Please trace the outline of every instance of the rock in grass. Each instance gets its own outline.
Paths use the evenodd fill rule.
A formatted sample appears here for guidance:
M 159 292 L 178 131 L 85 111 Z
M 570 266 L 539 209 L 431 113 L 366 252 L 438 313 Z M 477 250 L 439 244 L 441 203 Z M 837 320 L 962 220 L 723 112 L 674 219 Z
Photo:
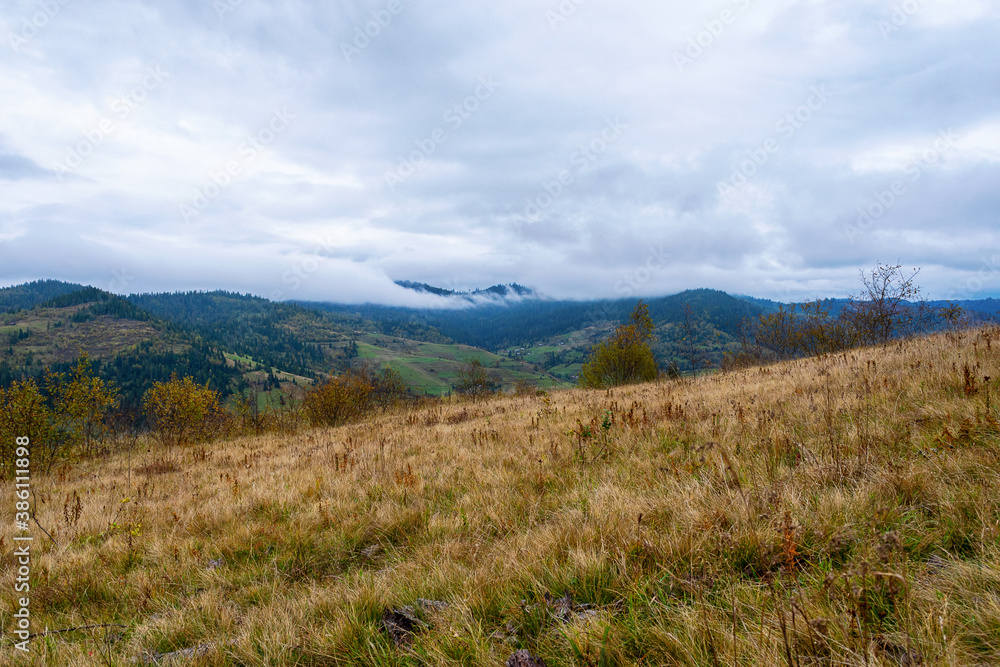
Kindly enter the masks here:
M 506 663 L 506 667 L 545 667 L 544 661 L 532 655 L 529 651 L 523 649 L 516 652 L 509 657 Z
M 896 664 L 905 667 L 911 667 L 924 664 L 924 658 L 919 652 L 894 643 L 883 637 L 876 639 L 876 647 Z
M 416 603 L 423 611 L 440 612 L 448 608 L 448 603 L 440 601 L 417 598 Z
M 393 640 L 397 647 L 404 646 L 410 642 L 414 633 L 426 625 L 416 615 L 413 607 L 408 605 L 397 609 L 386 610 L 383 614 L 382 621 L 382 627 Z
M 409 643 L 416 632 L 425 629 L 430 626 L 417 616 L 417 612 L 414 606 L 407 605 L 400 608 L 387 610 L 383 613 L 382 622 L 383 629 L 390 635 L 397 647 L 403 646 Z M 431 600 L 426 600 L 421 598 L 416 601 L 422 611 L 440 612 L 448 607 L 448 603 Z

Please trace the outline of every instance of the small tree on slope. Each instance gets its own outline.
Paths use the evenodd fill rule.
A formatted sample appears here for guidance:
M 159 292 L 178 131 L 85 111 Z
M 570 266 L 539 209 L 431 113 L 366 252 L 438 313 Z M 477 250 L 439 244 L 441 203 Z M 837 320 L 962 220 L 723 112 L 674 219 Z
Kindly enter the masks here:
M 653 322 L 649 314 L 647 304 L 640 300 L 631 314 L 629 323 L 618 327 L 610 338 L 594 346 L 582 369 L 579 381 L 580 387 L 591 388 L 600 388 L 655 380 L 658 373 L 657 365 L 649 343 L 652 338 Z

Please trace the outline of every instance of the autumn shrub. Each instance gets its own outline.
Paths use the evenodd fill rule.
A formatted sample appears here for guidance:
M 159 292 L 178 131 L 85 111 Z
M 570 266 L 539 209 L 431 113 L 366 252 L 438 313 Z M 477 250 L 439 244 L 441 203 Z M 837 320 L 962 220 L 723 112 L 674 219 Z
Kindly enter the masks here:
M 860 272 L 861 290 L 849 298 L 836 315 L 832 315 L 833 302 L 820 300 L 800 304 L 780 305 L 775 312 L 762 314 L 753 320 L 746 320 L 739 330 L 741 353 L 727 361 L 727 367 L 744 366 L 748 363 L 762 363 L 835 353 L 862 346 L 887 344 L 892 341 L 947 327 L 954 328 L 968 324 L 968 317 L 959 306 L 932 307 L 921 295 L 921 289 L 915 282 L 919 269 L 907 272 L 899 265 L 879 264 L 867 272 Z
M 52 450 L 52 443 L 58 441 L 58 434 L 55 428 L 52 412 L 34 379 L 16 381 L 7 389 L 0 388 L 0 402 L 3 406 L 0 416 L 0 460 L 3 466 L 3 475 L 8 476 L 12 473 L 16 438 L 29 438 L 35 464 L 47 467 L 48 461 L 40 460 L 36 454 L 42 454 Z
M 219 394 L 205 385 L 199 385 L 190 377 L 179 378 L 175 375 L 168 381 L 155 383 L 143 396 L 143 408 L 153 428 L 164 444 L 177 445 L 210 440 L 225 428 L 226 417 L 219 400 Z
M 470 398 L 474 401 L 497 394 L 501 389 L 501 381 L 499 375 L 494 371 L 488 371 L 480 359 L 472 359 L 463 364 L 459 369 L 454 390 L 460 395 Z
M 413 398 L 406 384 L 399 373 L 388 366 L 378 369 L 373 366 L 362 366 L 361 371 L 367 376 L 372 388 L 372 402 L 375 407 L 385 410 L 402 402 L 409 401 Z
M 630 316 L 629 324 L 619 326 L 609 339 L 595 345 L 582 368 L 579 383 L 581 387 L 592 388 L 601 388 L 656 380 L 658 373 L 658 367 L 649 343 L 652 338 L 653 324 L 646 304 L 640 300 Z
M 930 307 L 921 295 L 921 289 L 915 282 L 920 269 L 915 269 L 907 274 L 901 265 L 886 265 L 879 263 L 873 268 L 860 274 L 862 286 L 860 293 L 850 297 L 849 307 L 845 315 L 860 342 L 867 345 L 886 344 L 895 338 L 911 336 L 926 330 L 938 316 L 938 309 Z
M 92 455 L 96 453 L 98 445 L 104 441 L 109 430 L 108 415 L 117 403 L 118 393 L 115 385 L 96 376 L 90 358 L 86 353 L 82 353 L 75 366 L 68 374 L 47 372 L 46 385 L 51 401 L 57 428 L 68 436 L 70 442 L 80 445 L 83 454 Z
M 9 388 L 0 390 L 0 405 L 5 406 L 0 418 L 0 458 L 8 472 L 16 437 L 30 438 L 33 464 L 40 470 L 48 471 L 56 461 L 75 455 L 91 455 L 96 453 L 99 444 L 104 442 L 109 430 L 108 415 L 117 403 L 117 391 L 113 384 L 100 379 L 94 375 L 92 364 L 86 354 L 82 354 L 76 365 L 68 374 L 46 371 L 41 383 L 32 378 L 13 382 Z
M 846 311 L 837 317 L 830 316 L 830 303 L 818 300 L 802 304 L 782 305 L 773 313 L 761 314 L 751 326 L 753 345 L 748 345 L 744 337 L 742 355 L 743 360 L 761 362 L 765 361 L 793 359 L 802 356 L 814 356 L 842 351 L 857 346 L 859 338 L 855 324 L 847 317 Z
M 379 370 L 369 367 L 351 368 L 342 374 L 312 388 L 306 395 L 303 407 L 306 417 L 313 426 L 330 426 L 335 427 L 360 418 L 377 409 L 386 409 L 409 396 L 406 387 L 398 373 L 387 367 Z

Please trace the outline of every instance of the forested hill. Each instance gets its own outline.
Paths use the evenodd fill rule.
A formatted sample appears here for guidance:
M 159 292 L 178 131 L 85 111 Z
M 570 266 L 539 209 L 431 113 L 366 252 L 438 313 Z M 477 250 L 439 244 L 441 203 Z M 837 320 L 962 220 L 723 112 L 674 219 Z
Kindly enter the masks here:
M 204 338 L 215 342 L 231 352 L 250 358 L 266 367 L 275 367 L 294 374 L 307 376 L 312 375 L 312 369 L 324 366 L 324 355 L 319 343 L 343 345 L 343 336 L 337 331 L 325 330 L 319 340 L 311 335 L 307 311 L 294 305 L 273 303 L 262 298 L 220 291 L 208 293 L 197 292 L 130 295 L 129 302 L 159 317 L 195 331 Z
M 40 280 L 24 284 L 0 289 L 0 313 L 22 310 L 28 310 L 57 297 L 75 292 L 84 288 L 82 285 L 67 283 L 55 280 Z
M 528 299 L 523 301 L 498 305 L 483 305 L 462 309 L 414 309 L 373 305 L 353 306 L 313 303 L 307 305 L 340 314 L 352 314 L 358 317 L 375 321 L 432 327 L 457 342 L 496 351 L 509 347 L 524 345 L 598 325 L 617 324 L 626 320 L 638 299 L 625 299 L 582 302 Z M 685 307 L 690 307 L 693 319 L 734 337 L 741 321 L 764 312 L 762 306 L 747 300 L 733 297 L 724 292 L 707 289 L 685 291 L 675 295 L 647 300 L 650 314 L 657 326 L 685 322 Z
M 312 377 L 317 373 L 327 372 L 343 359 L 343 351 L 357 335 L 376 333 L 430 342 L 448 342 L 439 332 L 425 325 L 398 326 L 394 321 L 375 323 L 353 314 L 322 311 L 293 303 L 276 303 L 260 297 L 222 291 L 131 295 L 129 301 L 156 315 L 194 329 L 202 335 L 256 361 L 300 375 Z
M 38 282 L 0 290 L 0 303 L 4 304 L 0 317 L 0 387 L 9 386 L 14 380 L 31 377 L 41 380 L 47 369 L 57 373 L 69 370 L 82 350 L 92 359 L 96 373 L 104 379 L 115 381 L 125 405 L 136 406 L 144 392 L 155 382 L 169 379 L 173 374 L 186 375 L 225 394 L 240 387 L 240 373 L 228 364 L 222 349 L 181 326 L 164 320 L 113 294 L 94 288 L 50 281 Z
M 247 335 L 254 336 L 281 324 L 298 333 L 320 330 L 350 336 L 362 333 L 377 333 L 432 342 L 447 342 L 440 332 L 425 325 L 413 325 L 390 320 L 374 322 L 346 309 L 342 311 L 315 308 L 311 303 L 275 302 L 259 297 L 223 291 L 209 292 L 165 293 L 132 295 L 127 299 L 148 311 L 170 320 L 208 332 L 219 340 L 230 339 L 236 343 Z
M 135 407 L 145 391 L 155 382 L 169 379 L 171 375 L 188 376 L 225 396 L 249 390 L 266 402 L 275 398 L 274 392 L 291 395 L 312 382 L 360 363 L 392 366 L 416 392 L 437 395 L 451 391 L 454 377 L 467 358 L 474 358 L 493 367 L 508 386 L 521 379 L 543 387 L 560 386 L 560 381 L 529 363 L 493 355 L 469 346 L 456 345 L 428 324 L 387 320 L 373 322 L 351 314 L 324 312 L 290 303 L 276 303 L 257 297 L 226 292 L 157 294 L 142 294 L 124 298 L 95 288 L 51 282 L 38 283 L 0 289 L 0 297 L 9 309 L 0 315 L 0 388 L 27 377 L 42 381 L 47 370 L 63 372 L 71 368 L 82 350 L 90 357 L 99 376 L 118 385 L 125 404 Z

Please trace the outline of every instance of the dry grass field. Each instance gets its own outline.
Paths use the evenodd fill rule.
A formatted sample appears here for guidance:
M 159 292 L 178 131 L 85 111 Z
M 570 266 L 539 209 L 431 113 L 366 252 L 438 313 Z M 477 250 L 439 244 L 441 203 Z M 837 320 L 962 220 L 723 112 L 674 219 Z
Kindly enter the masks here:
M 1000 665 L 1000 393 L 993 386 L 1000 377 L 1000 329 L 983 329 L 704 377 L 597 391 L 574 390 L 472 403 L 448 402 L 386 414 L 340 429 L 241 439 L 171 450 L 149 443 L 33 479 L 39 520 L 55 541 L 36 528 L 30 597 L 35 637 L 27 658 L 11 648 L 15 560 L 12 554 L 13 493 L 3 505 L 3 664 L 80 665 L 180 664 L 187 665 L 502 665 L 515 650 L 525 648 L 549 665 Z

